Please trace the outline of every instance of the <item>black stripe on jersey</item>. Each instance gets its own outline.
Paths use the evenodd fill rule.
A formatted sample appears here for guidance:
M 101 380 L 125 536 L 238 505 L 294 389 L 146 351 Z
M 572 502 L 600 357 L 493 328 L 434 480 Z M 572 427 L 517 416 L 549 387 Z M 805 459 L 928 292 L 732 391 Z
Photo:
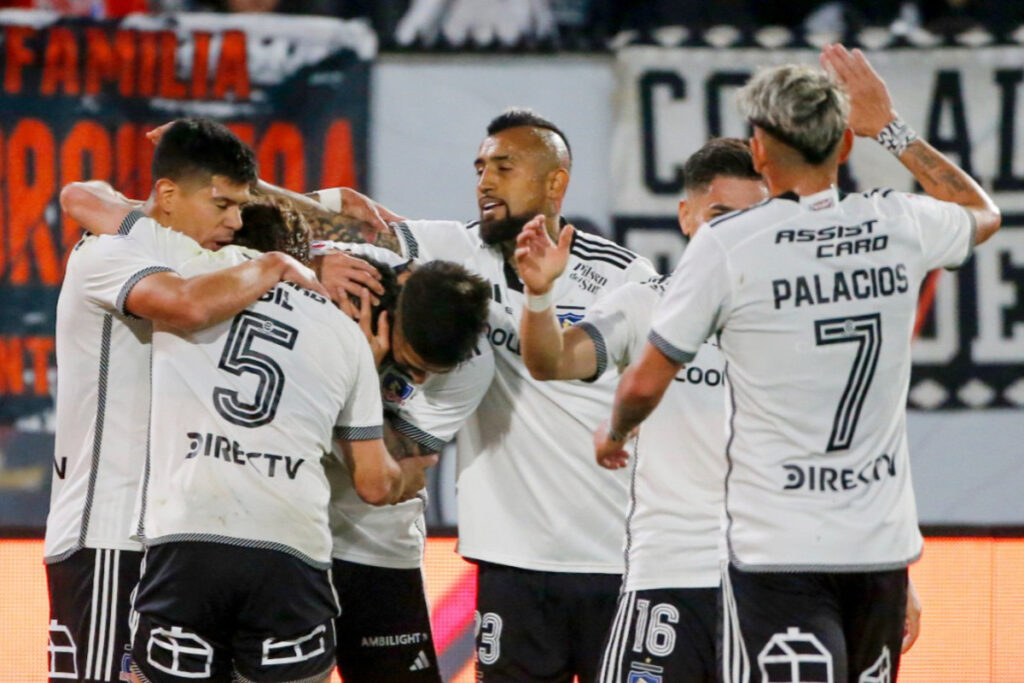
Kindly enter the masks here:
M 145 214 L 138 210 L 131 210 L 128 214 L 122 221 L 118 229 L 117 234 L 121 235 L 125 235 L 129 234 L 132 228 L 139 219 L 146 218 Z
M 375 426 L 350 427 L 340 426 L 335 426 L 334 431 L 336 438 L 347 441 L 355 441 L 374 440 L 382 438 L 383 434 L 383 429 L 380 424 Z
M 591 249 L 604 251 L 606 250 L 617 254 L 630 261 L 635 260 L 636 254 L 622 246 L 610 241 L 597 239 L 589 234 L 580 232 L 576 234 L 576 239 L 574 239 L 574 245 L 585 246 Z
M 524 291 L 524 286 L 514 268 L 506 259 L 503 264 L 503 271 L 505 278 L 507 287 L 511 290 L 523 293 Z
M 400 237 L 406 246 L 406 251 L 405 256 L 410 259 L 416 259 L 419 255 L 418 243 L 408 225 L 404 222 L 401 222 L 392 224 L 395 228 Z
M 419 455 L 427 455 L 440 453 L 446 444 L 445 441 L 432 435 L 413 424 L 393 414 L 389 414 L 387 418 L 390 425 L 399 433 L 413 441 L 424 450 Z
M 724 222 L 767 204 L 775 198 L 768 198 L 749 207 L 733 211 L 714 218 L 708 222 L 709 227 L 715 227 Z M 780 194 L 779 199 L 789 199 L 789 197 Z
M 151 465 L 151 444 L 152 422 L 152 410 L 148 411 L 146 448 L 141 491 L 141 501 L 139 518 L 136 531 L 137 536 L 141 539 L 145 539 L 145 529 L 144 525 L 148 499 L 148 485 L 150 477 Z M 150 385 L 152 390 L 153 361 L 151 352 L 150 354 L 149 365 Z
M 733 461 L 731 450 L 735 436 L 735 430 L 736 400 L 728 377 L 729 365 L 727 360 L 723 367 L 723 375 L 729 398 L 729 415 L 727 421 L 729 436 L 725 449 L 725 455 L 727 463 L 727 470 L 724 482 L 724 509 L 726 516 L 726 542 L 728 556 L 731 562 L 733 556 L 730 537 L 733 520 L 729 508 L 729 484 L 733 468 Z M 718 340 L 721 344 L 721 336 L 719 332 Z
M 629 266 L 630 261 L 621 257 L 608 252 L 589 251 L 585 247 L 573 246 L 569 252 L 583 260 L 594 260 L 606 262 L 615 265 L 620 268 L 624 269 Z
M 607 369 L 608 363 L 607 347 L 604 338 L 599 329 L 592 324 L 587 322 L 580 322 L 576 326 L 590 337 L 593 343 L 595 349 L 596 363 L 596 369 L 594 375 L 584 380 L 588 382 L 596 381 Z
M 861 194 L 865 197 L 870 198 L 880 193 L 882 198 L 885 198 L 895 190 L 888 188 L 880 188 L 874 188 Z
M 97 406 L 95 419 L 93 444 L 87 493 L 85 501 L 78 543 L 79 547 L 84 547 L 86 540 L 93 502 L 101 452 L 102 448 L 109 369 L 110 351 L 113 316 L 109 313 L 104 315 L 100 345 L 100 354 L 97 384 Z
M 465 223 L 465 226 L 464 226 L 467 230 L 475 227 L 479 225 L 480 223 L 479 219 L 475 219 Z
M 668 284 L 668 281 L 671 276 L 671 273 L 667 274 L 652 277 L 642 283 L 646 286 L 655 291 L 660 295 L 663 295 Z
M 622 262 L 623 266 L 627 266 L 635 260 L 636 255 L 615 245 L 605 244 L 588 241 L 583 239 L 574 240 L 570 250 L 579 256 L 586 257 L 602 255 Z
M 132 289 L 144 278 L 157 273 L 164 272 L 174 272 L 171 268 L 160 266 L 151 266 L 138 271 L 125 282 L 120 290 L 116 299 L 116 309 L 123 315 L 130 318 L 137 319 L 139 317 L 130 313 L 125 307 L 127 299 Z

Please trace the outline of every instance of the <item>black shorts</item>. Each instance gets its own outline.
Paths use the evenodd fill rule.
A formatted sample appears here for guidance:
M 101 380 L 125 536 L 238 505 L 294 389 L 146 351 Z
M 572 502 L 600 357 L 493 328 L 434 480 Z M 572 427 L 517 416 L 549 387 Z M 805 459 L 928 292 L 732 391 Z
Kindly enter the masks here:
M 714 683 L 716 679 L 716 634 L 720 591 L 716 588 L 677 588 L 673 589 L 654 589 L 625 592 L 620 596 L 618 611 L 608 637 L 599 675 L 599 683 Z
M 134 607 L 138 622 L 133 634 L 133 671 L 145 682 L 194 680 L 282 682 L 324 678 L 333 667 L 335 643 L 333 619 L 339 613 L 328 570 L 319 570 L 284 552 L 205 542 L 181 542 L 156 545 L 147 550 Z
M 129 672 L 130 662 L 129 614 L 131 607 L 131 593 L 138 581 L 142 552 L 85 548 L 58 562 L 46 565 L 50 610 L 48 656 L 50 682 L 64 680 L 118 682 Z
M 622 576 L 609 574 L 534 571 L 480 562 L 478 576 L 476 626 L 477 681 L 484 683 L 569 683 L 578 675 L 580 683 L 596 682 L 608 628 L 614 618 Z
M 845 683 L 890 683 L 896 680 L 903 638 L 907 591 L 907 569 L 859 573 L 759 573 L 742 571 L 730 566 L 723 587 L 724 614 L 722 650 L 724 682 L 752 680 Z
M 338 671 L 346 683 L 441 683 L 421 570 L 381 568 L 335 559 L 333 563 L 333 580 L 341 606 L 341 615 L 336 619 Z

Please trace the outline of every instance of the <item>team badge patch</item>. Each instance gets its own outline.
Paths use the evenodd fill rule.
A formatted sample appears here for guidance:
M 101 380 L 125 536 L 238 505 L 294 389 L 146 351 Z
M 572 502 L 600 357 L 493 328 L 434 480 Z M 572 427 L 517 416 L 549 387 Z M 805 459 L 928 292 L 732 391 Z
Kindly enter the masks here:
M 585 310 L 581 307 L 573 307 L 569 310 L 560 306 L 556 308 L 556 316 L 562 328 L 566 328 L 570 327 L 581 321 L 584 317 Z
M 632 662 L 630 668 L 627 683 L 663 683 L 663 667 L 635 662 Z
M 415 391 L 415 385 L 409 378 L 395 368 L 389 367 L 381 374 L 381 387 L 382 397 L 385 402 L 398 406 L 402 406 L 412 396 Z

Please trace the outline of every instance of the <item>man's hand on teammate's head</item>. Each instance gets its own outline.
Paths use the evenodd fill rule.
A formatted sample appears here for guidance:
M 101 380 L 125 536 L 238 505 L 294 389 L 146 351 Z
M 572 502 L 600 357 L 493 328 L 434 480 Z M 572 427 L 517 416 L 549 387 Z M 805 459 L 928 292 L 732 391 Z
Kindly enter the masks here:
M 150 141 L 155 147 L 158 143 L 163 135 L 175 122 L 174 119 L 169 122 L 161 125 L 149 131 L 145 135 L 146 139 Z
M 329 293 L 317 278 L 313 270 L 283 252 L 269 252 L 260 258 L 272 258 L 280 260 L 282 265 L 280 280 L 291 282 L 300 286 L 318 293 L 329 298 Z
M 372 315 L 371 297 L 367 289 L 363 288 L 360 294 L 360 308 L 357 320 L 361 329 L 366 337 L 371 349 L 374 359 L 375 365 L 379 368 L 383 360 L 388 354 L 390 350 L 390 326 L 387 311 L 381 311 L 378 317 L 376 334 L 372 329 Z
M 354 319 L 359 320 L 359 313 L 350 303 L 349 294 L 360 298 L 367 289 L 371 292 L 370 298 L 373 305 L 380 303 L 377 295 L 384 294 L 384 289 L 380 281 L 381 276 L 374 266 L 366 261 L 339 250 L 324 255 L 320 269 L 320 279 L 330 294 L 331 299 L 347 314 Z
M 547 233 L 545 216 L 539 213 L 524 226 L 517 237 L 514 255 L 518 272 L 520 278 L 532 294 L 543 294 L 549 291 L 554 282 L 562 273 L 567 265 L 574 228 L 568 224 L 562 229 L 556 244 Z
M 846 89 L 850 99 L 849 127 L 859 136 L 875 138 L 897 115 L 893 107 L 892 100 L 884 81 L 873 68 L 859 48 L 850 51 L 840 44 L 831 44 L 824 47 L 820 56 L 821 66 Z
M 633 434 L 623 440 L 617 440 L 611 437 L 608 421 L 603 421 L 594 433 L 595 456 L 599 465 L 607 469 L 615 470 L 627 467 L 629 456 L 624 447 Z

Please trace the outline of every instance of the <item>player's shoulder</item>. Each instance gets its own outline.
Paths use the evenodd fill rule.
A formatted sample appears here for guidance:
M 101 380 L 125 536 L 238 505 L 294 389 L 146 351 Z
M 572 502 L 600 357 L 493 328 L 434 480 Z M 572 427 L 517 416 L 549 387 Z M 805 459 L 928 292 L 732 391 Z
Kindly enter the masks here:
M 478 221 L 465 222 L 456 220 L 411 219 L 391 224 L 403 244 L 406 257 L 413 260 L 439 258 L 441 254 L 435 253 L 439 249 L 443 252 L 458 248 L 460 244 L 464 246 L 475 246 L 479 241 Z
M 752 228 L 759 228 L 769 224 L 781 221 L 796 214 L 800 205 L 798 197 L 792 193 L 786 193 L 781 195 L 763 200 L 748 207 L 732 211 L 713 218 L 708 222 L 707 226 L 719 239 L 746 234 Z
M 609 239 L 597 234 L 575 230 L 569 252 L 577 258 L 600 268 L 608 267 L 618 270 L 625 270 L 640 259 L 639 255 Z

